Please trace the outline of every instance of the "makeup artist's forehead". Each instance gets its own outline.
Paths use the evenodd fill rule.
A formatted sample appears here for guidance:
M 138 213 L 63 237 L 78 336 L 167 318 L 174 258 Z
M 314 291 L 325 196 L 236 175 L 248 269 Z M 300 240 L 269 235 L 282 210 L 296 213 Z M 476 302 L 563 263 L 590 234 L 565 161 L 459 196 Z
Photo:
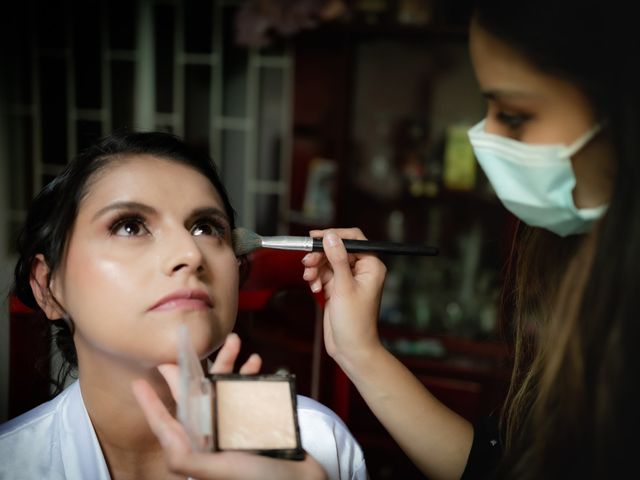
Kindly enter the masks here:
M 482 89 L 494 89 L 535 94 L 541 89 L 545 90 L 545 75 L 521 52 L 486 30 L 476 22 L 472 22 L 470 33 L 470 51 L 476 75 Z
M 86 191 L 79 209 L 79 215 L 85 210 L 100 208 L 111 202 L 133 200 L 152 203 L 169 207 L 178 205 L 187 207 L 191 205 L 195 208 L 206 206 L 214 206 L 224 212 L 224 205 L 217 190 L 207 177 L 194 168 L 167 158 L 144 154 L 121 157 L 113 160 L 96 174 L 87 185 Z
M 511 102 L 517 102 L 516 105 L 534 109 L 537 113 L 544 112 L 547 116 L 551 115 L 562 123 L 562 128 L 570 132 L 567 138 L 575 138 L 596 122 L 596 115 L 588 97 L 575 83 L 566 78 L 543 71 L 531 62 L 526 55 L 492 34 L 474 22 L 471 29 L 470 49 L 476 75 L 483 95 L 489 99 Z

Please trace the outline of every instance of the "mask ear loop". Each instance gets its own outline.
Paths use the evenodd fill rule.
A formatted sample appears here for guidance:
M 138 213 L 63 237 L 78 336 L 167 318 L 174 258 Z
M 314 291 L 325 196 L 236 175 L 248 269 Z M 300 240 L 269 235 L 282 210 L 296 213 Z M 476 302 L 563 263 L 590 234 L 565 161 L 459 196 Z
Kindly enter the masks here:
M 582 135 L 571 145 L 566 148 L 565 152 L 566 156 L 571 157 L 580 150 L 598 134 L 605 126 L 607 122 L 606 121 L 602 121 L 597 123 L 586 132 Z

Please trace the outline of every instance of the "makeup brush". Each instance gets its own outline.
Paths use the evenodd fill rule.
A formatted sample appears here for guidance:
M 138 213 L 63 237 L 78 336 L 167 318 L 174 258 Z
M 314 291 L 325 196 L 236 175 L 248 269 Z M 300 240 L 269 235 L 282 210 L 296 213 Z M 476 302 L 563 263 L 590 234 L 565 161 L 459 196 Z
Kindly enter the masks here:
M 264 248 L 303 251 L 323 251 L 322 238 L 318 238 L 298 236 L 261 236 L 245 228 L 237 228 L 232 232 L 233 244 L 236 255 L 245 255 L 257 249 Z M 379 253 L 401 255 L 424 256 L 436 256 L 439 250 L 435 247 L 417 244 L 412 245 L 393 242 L 343 239 L 347 252 L 356 253 Z

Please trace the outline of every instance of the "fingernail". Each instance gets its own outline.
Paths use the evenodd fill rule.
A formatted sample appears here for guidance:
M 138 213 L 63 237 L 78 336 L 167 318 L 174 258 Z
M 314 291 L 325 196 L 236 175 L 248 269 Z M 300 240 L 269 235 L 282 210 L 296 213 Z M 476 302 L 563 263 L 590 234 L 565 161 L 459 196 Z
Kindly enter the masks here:
M 337 235 L 333 233 L 330 233 L 326 235 L 326 237 L 328 244 L 330 247 L 334 247 L 338 245 L 339 243 L 339 239 Z
M 249 359 L 253 360 L 257 360 L 261 359 L 260 355 L 257 353 L 252 353 Z
M 316 293 L 320 291 L 322 287 L 321 282 L 317 281 L 310 286 L 312 292 Z
M 310 252 L 309 254 L 307 254 L 303 257 L 301 261 L 302 261 L 303 265 L 304 264 L 308 261 L 311 256 Z
M 310 276 L 310 271 L 306 269 L 305 269 L 303 273 L 303 277 L 302 275 L 303 280 L 308 280 L 309 274 Z

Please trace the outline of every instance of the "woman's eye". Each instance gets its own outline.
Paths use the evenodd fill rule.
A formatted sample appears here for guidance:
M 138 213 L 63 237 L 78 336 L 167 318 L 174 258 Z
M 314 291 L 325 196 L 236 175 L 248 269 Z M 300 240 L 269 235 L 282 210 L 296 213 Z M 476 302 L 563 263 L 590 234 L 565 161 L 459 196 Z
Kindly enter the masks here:
M 111 229 L 112 234 L 118 236 L 139 236 L 144 235 L 150 233 L 141 219 L 125 219 L 119 221 L 115 223 Z
M 191 229 L 192 235 L 197 236 L 203 235 L 214 236 L 224 236 L 226 231 L 225 227 L 212 220 L 203 220 L 195 223 Z
M 530 117 L 530 115 L 522 113 L 512 113 L 503 111 L 499 111 L 496 115 L 497 120 L 508 127 L 513 129 L 521 127 Z

